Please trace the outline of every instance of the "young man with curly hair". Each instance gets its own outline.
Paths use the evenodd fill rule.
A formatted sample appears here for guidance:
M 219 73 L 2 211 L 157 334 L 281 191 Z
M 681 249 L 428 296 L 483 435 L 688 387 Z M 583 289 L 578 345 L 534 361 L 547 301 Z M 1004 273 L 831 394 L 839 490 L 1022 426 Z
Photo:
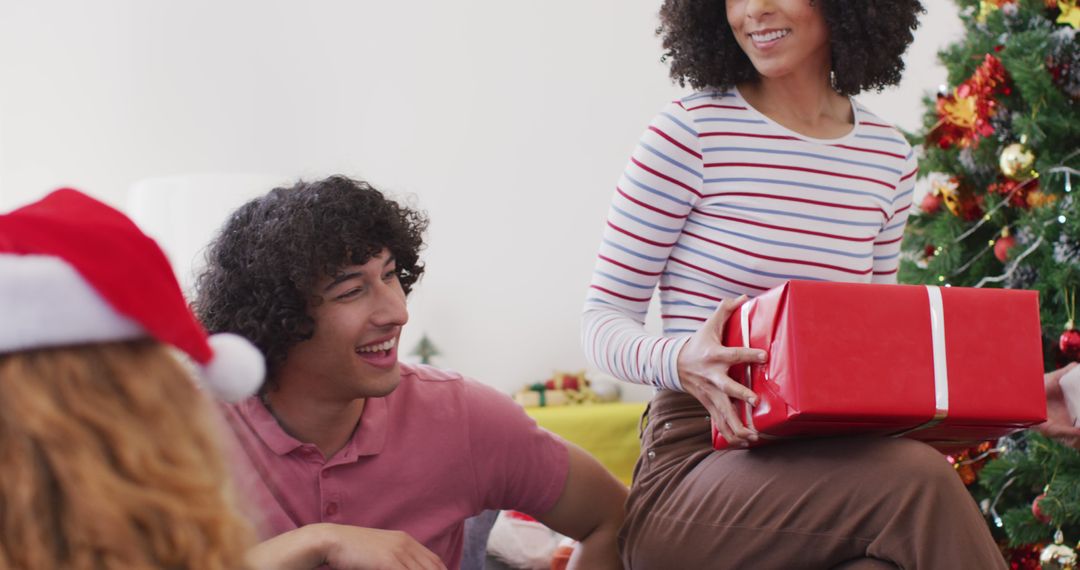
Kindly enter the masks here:
M 699 90 L 668 105 L 648 127 L 617 186 L 583 317 L 583 344 L 591 362 L 626 381 L 656 386 L 619 542 L 625 566 L 634 569 L 705 568 L 1004 568 L 1004 562 L 974 502 L 941 454 L 917 441 L 883 438 L 837 438 L 806 440 L 748 450 L 741 448 L 760 437 L 736 415 L 733 399 L 755 404 L 755 394 L 727 376 L 729 368 L 770 358 L 764 351 L 722 346 L 724 324 L 742 301 L 791 279 L 895 283 L 900 243 L 912 199 L 917 158 L 901 133 L 850 97 L 897 82 L 922 7 L 918 0 L 665 0 L 659 29 L 675 81 Z M 646 333 L 642 322 L 653 292 L 659 289 L 663 334 Z M 711 448 L 710 423 L 733 445 L 722 452 Z
M 464 520 L 486 509 L 513 509 L 533 515 L 548 526 L 580 541 L 571 565 L 580 568 L 619 568 L 615 540 L 623 515 L 624 487 L 582 450 L 538 428 L 506 395 L 452 372 L 398 363 L 398 339 L 408 317 L 405 298 L 425 269 L 418 258 L 427 221 L 421 213 L 398 204 L 365 183 L 338 176 L 277 189 L 244 205 L 230 218 L 209 250 L 208 266 L 198 281 L 194 310 L 210 331 L 233 332 L 250 339 L 265 355 L 269 375 L 260 395 L 224 409 L 257 478 L 250 487 L 262 512 L 264 536 L 281 536 L 274 547 L 286 550 L 338 544 L 364 544 L 349 551 L 361 554 L 334 567 L 367 568 L 457 568 L 461 562 Z

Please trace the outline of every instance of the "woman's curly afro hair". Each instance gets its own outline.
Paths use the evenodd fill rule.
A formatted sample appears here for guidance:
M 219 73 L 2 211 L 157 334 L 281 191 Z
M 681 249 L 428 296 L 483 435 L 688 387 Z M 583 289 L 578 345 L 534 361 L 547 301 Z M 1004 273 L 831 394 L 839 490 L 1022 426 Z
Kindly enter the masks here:
M 300 182 L 288 188 L 277 188 L 239 208 L 230 218 L 207 252 L 207 266 L 196 281 L 195 313 L 211 333 L 232 332 L 248 338 L 264 353 L 268 370 L 266 390 L 275 387 L 274 377 L 292 346 L 312 336 L 315 324 L 307 309 L 319 301 L 312 291 L 318 279 L 335 275 L 348 265 L 365 263 L 385 248 L 395 258 L 397 275 L 406 294 L 424 271 L 418 257 L 427 223 L 426 215 L 393 202 L 367 183 L 337 175 L 315 182 Z
M 830 32 L 831 53 L 834 76 L 833 85 L 837 92 L 847 96 L 852 96 L 865 90 L 878 90 L 899 82 L 904 66 L 902 56 L 913 38 L 913 32 L 918 26 L 918 15 L 925 11 L 919 0 L 805 0 L 819 3 Z M 661 24 L 656 33 L 661 36 L 672 79 L 684 86 L 688 83 L 695 89 L 727 89 L 740 83 L 756 81 L 759 76 L 750 60 L 737 43 L 727 21 L 725 2 L 720 0 L 665 0 L 660 11 Z

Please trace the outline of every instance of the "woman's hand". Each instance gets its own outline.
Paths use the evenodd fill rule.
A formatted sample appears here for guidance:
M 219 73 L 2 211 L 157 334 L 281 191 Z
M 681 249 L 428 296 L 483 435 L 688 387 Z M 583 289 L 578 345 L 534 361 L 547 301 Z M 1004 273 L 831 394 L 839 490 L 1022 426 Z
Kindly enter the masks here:
M 1065 374 L 1077 366 L 1076 362 L 1065 367 L 1048 373 L 1044 377 L 1047 401 L 1047 421 L 1032 428 L 1044 435 L 1057 440 L 1066 445 L 1080 450 L 1080 428 L 1074 427 L 1072 419 L 1068 411 L 1060 381 Z
M 748 388 L 730 378 L 728 372 L 732 366 L 751 363 L 764 363 L 768 354 L 762 350 L 739 347 L 725 347 L 722 343 L 722 336 L 727 319 L 747 300 L 745 294 L 737 299 L 725 299 L 713 314 L 682 348 L 677 358 L 677 369 L 683 389 L 698 400 L 708 410 L 717 429 L 732 447 L 745 447 L 747 443 L 757 441 L 757 433 L 743 424 L 736 412 L 732 398 L 748 402 L 751 406 L 757 404 L 757 396 Z

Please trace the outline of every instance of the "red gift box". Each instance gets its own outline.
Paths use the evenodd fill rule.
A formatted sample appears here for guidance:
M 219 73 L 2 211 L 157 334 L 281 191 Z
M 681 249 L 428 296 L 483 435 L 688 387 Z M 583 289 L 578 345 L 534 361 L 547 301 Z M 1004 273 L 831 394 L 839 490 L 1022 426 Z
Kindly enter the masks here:
M 736 408 L 745 422 L 761 435 L 758 445 L 798 437 L 867 434 L 903 435 L 945 448 L 996 438 L 1046 420 L 1046 408 L 1037 292 L 1015 290 L 791 281 L 745 303 L 726 323 L 724 345 L 765 349 L 769 354 L 768 363 L 732 367 L 728 374 L 760 395 L 755 408 L 736 400 Z M 713 427 L 713 444 L 719 450 L 728 444 Z

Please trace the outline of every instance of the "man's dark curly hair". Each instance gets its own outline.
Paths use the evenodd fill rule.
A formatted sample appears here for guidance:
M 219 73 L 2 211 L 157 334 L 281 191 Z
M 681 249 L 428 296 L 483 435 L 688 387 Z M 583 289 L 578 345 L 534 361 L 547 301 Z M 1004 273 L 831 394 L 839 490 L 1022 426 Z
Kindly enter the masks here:
M 275 375 L 292 346 L 313 336 L 315 322 L 307 309 L 319 300 L 312 290 L 319 279 L 335 275 L 350 264 L 364 264 L 385 247 L 396 260 L 396 273 L 407 294 L 425 270 L 418 257 L 427 223 L 426 215 L 388 199 L 370 184 L 338 175 L 314 182 L 299 182 L 289 188 L 276 188 L 244 205 L 231 216 L 207 251 L 207 265 L 196 281 L 196 298 L 191 307 L 210 333 L 233 332 L 251 340 L 265 355 L 268 373 L 264 391 L 276 387 Z
M 918 15 L 925 11 L 919 0 L 806 0 L 820 3 L 829 30 L 834 81 L 833 86 L 841 95 L 852 96 L 865 90 L 878 90 L 899 82 L 904 66 L 902 56 L 913 39 L 913 32 L 918 26 Z M 756 82 L 759 76 L 749 58 L 738 45 L 727 21 L 725 1 L 719 0 L 665 0 L 660 11 L 661 24 L 656 33 L 662 37 L 665 52 L 664 59 L 670 63 L 670 75 L 681 87 L 689 83 L 695 89 L 713 88 L 723 90 L 739 84 Z

